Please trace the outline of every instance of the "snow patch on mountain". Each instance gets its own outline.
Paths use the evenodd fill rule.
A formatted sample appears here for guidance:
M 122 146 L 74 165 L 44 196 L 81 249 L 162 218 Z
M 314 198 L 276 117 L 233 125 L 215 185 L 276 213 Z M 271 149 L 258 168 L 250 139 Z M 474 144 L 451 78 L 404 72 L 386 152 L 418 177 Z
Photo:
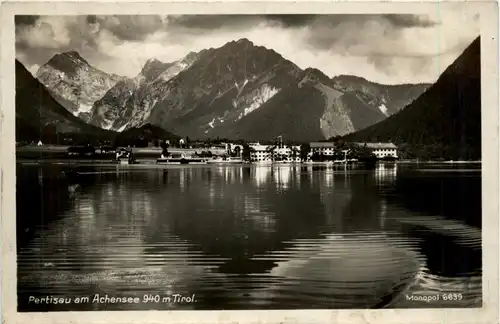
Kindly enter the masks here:
M 78 109 L 76 114 L 85 113 L 87 113 L 91 111 L 92 107 L 92 105 L 87 103 L 79 103 Z
M 207 124 L 210 128 L 204 132 L 206 133 L 211 129 L 215 128 L 217 123 L 220 124 L 224 123 L 224 117 L 220 117 L 216 116 L 217 117 L 213 117 L 213 119 Z
M 117 132 L 121 132 L 125 130 L 128 125 L 128 123 L 125 124 L 118 129 L 117 128 Z
M 239 120 L 257 109 L 277 94 L 281 90 L 270 86 L 267 84 L 263 84 L 261 87 L 251 92 L 247 95 L 243 97 L 243 102 L 237 100 L 236 103 L 239 104 L 244 103 L 245 105 L 236 120 Z
M 189 64 L 183 61 L 177 61 L 177 62 L 160 74 L 158 78 L 164 81 L 168 81 L 177 75 L 188 67 L 189 67 Z
M 389 116 L 388 109 L 384 103 L 383 103 L 378 107 L 384 115 Z
M 237 87 L 238 92 L 237 97 L 239 96 L 246 85 L 247 85 L 249 81 L 246 77 L 241 87 L 239 86 L 238 85 L 236 81 L 235 84 L 236 89 Z

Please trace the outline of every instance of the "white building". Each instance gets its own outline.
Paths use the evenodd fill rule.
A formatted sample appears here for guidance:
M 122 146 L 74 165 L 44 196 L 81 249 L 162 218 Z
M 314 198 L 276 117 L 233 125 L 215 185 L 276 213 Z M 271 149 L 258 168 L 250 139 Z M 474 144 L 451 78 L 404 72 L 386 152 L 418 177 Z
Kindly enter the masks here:
M 323 155 L 330 156 L 335 154 L 335 144 L 332 142 L 311 142 L 310 145 L 312 154 L 317 153 Z
M 274 150 L 274 154 L 282 157 L 286 158 L 280 161 L 284 162 L 299 162 L 301 161 L 300 156 L 300 146 L 285 146 L 287 145 L 280 147 L 276 147 Z
M 398 158 L 397 146 L 395 144 L 391 143 L 382 143 L 378 142 L 380 143 L 355 143 L 359 146 L 365 146 L 373 152 L 377 158 L 381 158 L 388 157 Z
M 259 143 L 253 143 L 248 146 L 251 148 L 250 158 L 251 162 L 264 163 L 268 162 L 272 162 L 272 156 L 270 148 L 270 146 L 266 145 L 262 145 Z
M 300 162 L 300 146 L 287 146 L 285 145 L 280 147 L 272 145 L 262 145 L 258 143 L 254 143 L 249 145 L 251 149 L 250 157 L 252 162 L 261 163 L 266 163 L 275 161 L 278 162 Z

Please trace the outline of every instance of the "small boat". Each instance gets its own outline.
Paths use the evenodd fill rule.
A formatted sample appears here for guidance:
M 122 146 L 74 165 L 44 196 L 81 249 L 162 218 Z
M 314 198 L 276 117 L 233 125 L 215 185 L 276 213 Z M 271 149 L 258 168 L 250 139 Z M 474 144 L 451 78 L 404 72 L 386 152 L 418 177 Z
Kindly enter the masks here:
M 207 162 L 211 164 L 242 164 L 243 162 L 242 158 L 230 157 L 228 158 L 219 158 L 208 160 Z
M 203 158 L 198 158 L 188 157 L 183 154 L 179 157 L 165 157 L 163 156 L 157 159 L 157 164 L 207 164 L 207 159 Z
M 207 164 L 207 160 L 203 159 L 189 158 L 159 158 L 156 163 L 159 164 Z

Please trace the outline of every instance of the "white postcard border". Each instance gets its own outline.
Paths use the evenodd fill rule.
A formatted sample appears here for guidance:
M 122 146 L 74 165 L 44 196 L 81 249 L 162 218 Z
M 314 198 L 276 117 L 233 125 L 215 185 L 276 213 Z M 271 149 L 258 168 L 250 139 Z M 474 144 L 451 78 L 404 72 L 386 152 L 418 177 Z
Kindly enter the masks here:
M 20 2 L 5 2 L 0 5 L 1 36 L 0 55 L 1 64 L 0 85 L 0 185 L 0 207 L 2 243 L 2 318 L 5 323 L 131 323 L 296 323 L 300 322 L 357 323 L 448 323 L 498 323 L 499 235 L 499 198 L 498 182 L 499 178 L 498 51 L 498 3 L 490 1 L 448 2 L 385 2 L 379 1 L 357 2 L 314 2 L 294 1 L 264 2 L 206 1 L 166 3 L 156 2 L 97 2 L 83 1 L 75 2 L 24 1 Z M 480 14 L 481 36 L 482 110 L 482 157 L 483 180 L 482 187 L 483 203 L 482 207 L 483 277 L 483 307 L 476 309 L 397 309 L 371 310 L 297 310 L 275 311 L 107 311 L 36 313 L 17 313 L 15 185 L 15 118 L 14 103 L 15 85 L 14 80 L 15 70 L 14 61 L 15 55 L 14 14 L 56 15 L 61 14 L 155 14 L 162 12 L 173 14 L 198 14 L 317 13 L 321 14 L 350 13 L 422 13 L 444 9 L 448 6 L 463 6 L 465 11 L 475 10 Z

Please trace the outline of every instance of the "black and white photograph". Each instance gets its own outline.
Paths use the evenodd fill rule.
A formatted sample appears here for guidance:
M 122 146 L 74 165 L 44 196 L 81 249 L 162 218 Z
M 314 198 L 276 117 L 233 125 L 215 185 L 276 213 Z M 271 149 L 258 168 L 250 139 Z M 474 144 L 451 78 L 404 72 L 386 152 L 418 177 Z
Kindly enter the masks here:
M 484 109 L 494 110 L 491 116 L 497 117 L 498 106 L 484 107 L 484 88 L 496 84 L 482 84 L 484 41 L 491 45 L 491 36 L 482 34 L 480 11 L 460 3 L 435 10 L 395 13 L 246 13 L 144 13 L 90 14 L 13 14 L 14 66 L 11 128 L 15 130 L 15 180 L 13 208 L 11 234 L 14 239 L 16 312 L 179 311 L 434 309 L 481 309 L 485 302 L 485 266 L 483 227 L 498 224 L 498 213 L 485 222 L 485 149 L 492 146 L 484 143 L 484 128 L 493 126 L 485 126 Z

